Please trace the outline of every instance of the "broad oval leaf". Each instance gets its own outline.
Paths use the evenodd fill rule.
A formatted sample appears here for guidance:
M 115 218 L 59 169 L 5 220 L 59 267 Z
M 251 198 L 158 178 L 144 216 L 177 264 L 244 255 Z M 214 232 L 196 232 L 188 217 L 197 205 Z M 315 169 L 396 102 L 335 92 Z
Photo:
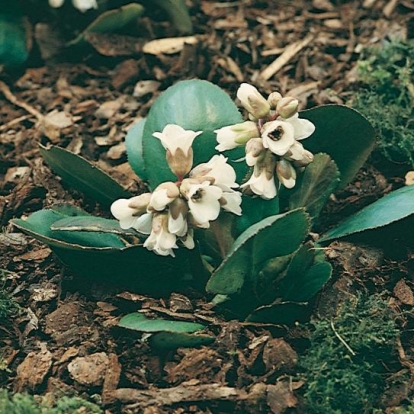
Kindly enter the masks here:
M 128 159 L 129 164 L 133 170 L 141 180 L 146 181 L 148 177 L 147 176 L 146 165 L 145 167 L 143 156 L 143 133 L 145 125 L 146 119 L 141 119 L 133 124 L 128 131 L 125 138 L 125 142 Z
M 0 14 L 0 65 L 11 66 L 17 66 L 22 64 L 27 60 L 29 53 L 29 35 L 27 32 L 29 24 L 25 19 L 19 3 L 7 2 L 10 4 L 3 5 Z
M 49 165 L 67 184 L 91 197 L 105 205 L 109 205 L 116 200 L 120 198 L 128 198 L 132 196 L 122 186 L 100 169 L 85 159 L 63 148 L 54 146 L 46 147 L 40 145 L 40 152 L 42 156 Z
M 192 333 L 204 329 L 204 325 L 198 323 L 168 320 L 157 318 L 152 319 L 147 317 L 143 314 L 135 312 L 122 317 L 118 324 L 121 327 L 146 333 L 166 332 L 183 333 Z
M 315 155 L 313 162 L 308 165 L 303 173 L 299 178 L 294 188 L 288 191 L 289 199 L 289 208 L 290 210 L 304 206 L 312 218 L 317 217 L 330 196 L 338 186 L 339 181 L 339 172 L 334 161 L 326 154 L 320 153 Z
M 309 217 L 302 208 L 287 213 L 273 216 L 266 218 L 251 226 L 237 238 L 231 249 L 222 263 L 213 274 L 208 282 L 206 289 L 211 293 L 227 295 L 237 293 L 242 287 L 248 278 L 254 278 L 266 261 L 274 257 L 284 256 L 293 252 L 298 248 L 308 233 L 309 229 Z
M 193 144 L 194 158 L 194 166 L 207 161 L 216 153 L 215 148 L 217 144 L 215 130 L 222 127 L 242 122 L 242 118 L 237 108 L 228 95 L 218 87 L 209 82 L 202 80 L 187 80 L 180 82 L 169 88 L 156 100 L 149 113 L 145 124 L 143 138 L 143 156 L 146 167 L 151 166 L 147 171 L 149 185 L 153 189 L 163 181 L 175 181 L 176 178 L 169 168 L 166 158 L 166 152 L 159 139 L 152 136 L 153 132 L 162 132 L 166 124 L 177 124 L 185 129 L 204 132 L 195 139 Z M 226 153 L 230 162 L 236 170 L 239 182 L 247 172 L 247 165 L 243 162 L 232 162 L 244 156 L 244 148 L 239 147 Z
M 336 227 L 328 231 L 319 239 L 318 243 L 324 243 L 333 239 L 341 238 L 352 234 L 359 233 L 364 231 L 383 227 L 414 214 L 414 186 L 406 186 L 390 193 L 372 204 L 364 208 L 354 215 L 345 220 Z
M 339 105 L 326 105 L 301 112 L 301 117 L 309 120 L 315 124 L 316 129 L 313 135 L 308 139 L 304 143 L 305 148 L 316 154 L 320 152 L 329 154 L 336 164 L 340 172 L 340 187 L 343 187 L 351 181 L 357 172 L 362 166 L 375 146 L 375 131 L 369 121 L 358 112 L 348 107 Z

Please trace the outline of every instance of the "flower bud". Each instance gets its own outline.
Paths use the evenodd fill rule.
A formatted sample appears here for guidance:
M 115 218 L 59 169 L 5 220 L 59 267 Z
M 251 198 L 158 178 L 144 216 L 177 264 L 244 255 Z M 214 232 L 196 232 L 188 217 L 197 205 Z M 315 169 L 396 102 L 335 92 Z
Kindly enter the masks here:
M 292 97 L 282 97 L 284 98 L 280 99 L 278 103 L 276 108 L 279 114 L 282 118 L 287 119 L 291 117 L 296 114 L 298 110 L 299 102 L 298 100 Z
M 271 108 L 272 109 L 276 109 L 278 102 L 282 99 L 282 95 L 278 92 L 273 92 L 268 96 L 267 100 Z
M 148 211 L 161 211 L 165 209 L 167 205 L 174 201 L 179 195 L 179 190 L 176 184 L 172 182 L 166 182 L 159 185 L 152 194 L 150 200 L 148 207 Z
M 269 114 L 270 110 L 270 105 L 267 100 L 263 97 L 255 87 L 251 85 L 246 83 L 242 83 L 237 92 L 237 96 L 241 102 L 242 106 L 252 115 L 257 119 L 264 118 Z
M 290 162 L 284 159 L 282 159 L 276 163 L 276 173 L 279 180 L 282 185 L 287 188 L 292 188 L 295 186 L 296 178 L 296 172 Z
M 140 195 L 133 197 L 128 200 L 128 207 L 133 209 L 135 210 L 137 215 L 139 215 L 145 213 L 147 209 L 151 197 L 151 193 L 144 193 Z
M 255 122 L 249 121 L 244 122 L 224 127 L 214 131 L 217 135 L 217 142 L 220 144 L 215 147 L 217 151 L 222 151 L 229 150 L 241 145 L 245 145 L 249 139 L 260 136 L 259 131 Z
M 254 166 L 258 161 L 260 159 L 264 156 L 264 152 L 266 151 L 265 147 L 263 146 L 263 142 L 261 138 L 251 138 L 246 145 L 245 149 L 246 153 L 246 164 L 249 166 Z
M 310 151 L 306 150 L 304 150 L 302 156 L 302 158 L 298 160 L 294 160 L 293 162 L 294 166 L 299 167 L 304 167 L 311 163 L 313 161 L 314 157 L 314 156 Z

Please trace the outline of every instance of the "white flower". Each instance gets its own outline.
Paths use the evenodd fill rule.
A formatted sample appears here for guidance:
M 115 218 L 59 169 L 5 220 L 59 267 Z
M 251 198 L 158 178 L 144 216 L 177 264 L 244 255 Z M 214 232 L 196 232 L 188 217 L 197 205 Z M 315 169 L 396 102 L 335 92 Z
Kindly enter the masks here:
M 139 196 L 128 199 L 120 199 L 111 204 L 111 212 L 115 218 L 119 220 L 121 229 L 133 228 L 136 230 L 144 234 L 149 234 L 151 230 L 151 225 L 152 215 L 148 213 L 145 213 L 147 204 L 148 204 L 150 193 L 146 193 Z
M 184 237 L 180 237 L 180 240 L 186 248 L 191 249 L 195 248 L 195 244 L 193 236 L 193 230 L 191 229 L 190 228 L 188 232 Z
M 186 130 L 178 125 L 173 124 L 169 124 L 164 127 L 163 132 L 157 132 L 153 133 L 153 136 L 159 139 L 166 150 L 170 152 L 173 157 L 177 150 L 181 149 L 185 156 L 188 156 L 191 147 L 195 138 L 203 132 L 201 131 L 195 132 L 191 130 Z
M 279 160 L 276 165 L 276 170 L 277 176 L 279 180 L 283 186 L 289 189 L 293 188 L 295 186 L 296 180 L 296 171 L 290 163 L 290 162 L 284 159 Z
M 242 212 L 241 207 L 242 198 L 240 193 L 237 191 L 233 191 L 229 192 L 223 192 L 222 196 L 219 201 L 223 209 L 237 215 L 241 215 Z
M 260 135 L 259 131 L 255 122 L 249 121 L 244 122 L 220 128 L 214 131 L 217 135 L 217 142 L 220 144 L 215 147 L 216 150 L 221 152 L 227 150 L 235 148 L 238 146 L 246 144 L 250 138 L 258 137 Z
M 168 228 L 169 232 L 176 235 L 180 237 L 184 237 L 188 231 L 187 215 L 188 211 L 188 205 L 186 201 L 181 198 L 177 198 L 169 205 L 168 216 Z
M 73 6 L 82 12 L 86 12 L 88 10 L 93 8 L 95 9 L 99 8 L 96 0 L 72 0 L 72 2 Z M 54 8 L 59 8 L 63 5 L 65 0 L 49 0 L 49 5 Z
M 255 87 L 251 85 L 246 83 L 242 83 L 239 88 L 237 92 L 237 96 L 241 102 L 243 106 L 254 118 L 259 119 L 264 117 L 268 115 L 270 111 L 270 106 L 269 102 L 265 99 Z
M 166 158 L 172 172 L 176 175 L 179 180 L 182 180 L 186 174 L 190 171 L 193 163 L 193 154 L 192 145 L 195 138 L 203 132 L 201 131 L 195 132 L 191 130 L 184 130 L 181 126 L 173 124 L 168 124 L 163 129 L 162 133 L 158 132 L 153 133 L 153 136 L 159 139 L 166 150 Z
M 277 104 L 276 109 L 280 116 L 285 119 L 291 118 L 293 116 L 297 113 L 299 105 L 299 101 L 295 98 L 287 96 L 280 99 Z
M 293 126 L 294 132 L 294 139 L 297 140 L 301 140 L 307 138 L 311 135 L 312 135 L 315 130 L 315 126 L 311 121 L 304 119 L 300 119 L 298 114 L 297 113 L 291 117 L 287 119 L 284 119 L 284 122 L 288 122 L 289 123 Z
M 176 241 L 176 236 L 172 234 L 168 231 L 168 217 L 167 213 L 156 213 L 152 221 L 152 230 L 150 235 L 145 242 L 143 246 L 147 248 L 148 250 L 152 250 L 158 254 L 164 256 L 170 255 L 175 257 L 174 253 L 172 249 L 177 248 Z
M 271 151 L 275 154 L 281 156 L 285 155 L 286 153 L 295 142 L 294 133 L 294 128 L 291 123 L 284 121 L 276 120 L 264 124 L 262 131 L 263 146 Z
M 190 177 L 206 177 L 213 179 L 213 184 L 219 187 L 224 190 L 229 190 L 232 188 L 236 188 L 239 186 L 236 182 L 236 174 L 234 169 L 231 165 L 227 164 L 227 158 L 220 154 L 221 155 L 215 155 L 206 163 L 201 164 L 194 168 L 190 173 Z
M 276 161 L 274 155 L 269 151 L 267 151 L 263 160 L 256 164 L 253 169 L 253 174 L 247 182 L 240 186 L 242 188 L 250 189 L 250 191 L 264 199 L 272 199 L 277 195 L 277 191 L 275 183 L 274 176 Z
M 155 210 L 156 211 L 161 211 L 165 209 L 167 205 L 174 201 L 179 195 L 179 190 L 177 186 L 172 182 L 166 182 L 159 185 L 154 191 L 151 196 L 148 207 L 149 211 Z
M 222 189 L 214 185 L 210 185 L 209 181 L 200 182 L 192 181 L 188 179 L 184 186 L 184 194 L 188 201 L 189 211 L 190 211 L 195 222 L 202 225 L 216 219 L 220 212 L 220 204 L 219 200 L 222 196 L 223 193 Z
M 72 2 L 73 6 L 82 12 L 84 12 L 92 8 L 97 9 L 98 7 L 96 0 L 72 0 Z
M 263 144 L 263 140 L 260 138 L 251 138 L 253 139 L 249 140 L 245 147 L 246 155 L 245 161 L 248 166 L 253 166 L 263 157 L 266 150 Z

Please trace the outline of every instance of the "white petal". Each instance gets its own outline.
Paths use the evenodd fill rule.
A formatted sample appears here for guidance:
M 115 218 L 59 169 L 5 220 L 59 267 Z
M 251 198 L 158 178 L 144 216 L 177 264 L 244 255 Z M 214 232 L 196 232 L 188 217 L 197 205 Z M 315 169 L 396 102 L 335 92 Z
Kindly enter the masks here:
M 195 246 L 195 244 L 193 236 L 193 231 L 190 232 L 185 236 L 187 237 L 180 238 L 180 239 L 184 246 L 188 249 L 193 249 Z
M 297 114 L 293 116 L 284 121 L 289 123 L 293 126 L 294 130 L 294 138 L 297 140 L 301 140 L 307 138 L 311 135 L 312 135 L 315 130 L 315 125 L 310 121 L 306 119 L 300 119 L 298 114 Z
M 242 198 L 241 197 L 241 193 L 234 191 L 230 192 L 223 192 L 222 199 L 223 199 L 227 202 L 224 204 L 222 204 L 222 208 L 227 211 L 231 212 L 237 215 L 241 215 L 242 212 L 241 207 Z
M 50 7 L 56 8 L 60 8 L 64 3 L 64 0 L 49 0 L 49 3 Z
M 168 231 L 171 233 L 176 235 L 180 237 L 184 236 L 187 233 L 188 227 L 187 221 L 185 217 L 181 214 L 180 213 L 176 219 L 173 218 L 171 214 L 169 214 L 168 217 Z
M 265 170 L 263 170 L 257 177 L 254 173 L 251 177 L 246 183 L 241 186 L 243 188 L 249 186 L 252 192 L 264 199 L 270 199 L 274 198 L 277 194 L 276 186 L 275 185 L 274 178 L 267 179 Z
M 149 234 L 151 233 L 152 225 L 152 221 L 153 215 L 150 213 L 146 213 L 138 217 L 135 218 L 135 221 L 131 227 L 132 227 L 139 232 L 143 234 Z
M 272 121 L 264 124 L 262 131 L 262 135 L 263 143 L 264 147 L 269 149 L 275 154 L 281 156 L 285 155 L 286 153 L 295 142 L 294 135 L 294 130 L 293 126 L 289 123 L 284 121 Z
M 191 130 L 186 130 L 178 125 L 172 124 L 168 124 L 163 129 L 162 133 L 158 132 L 153 133 L 153 136 L 161 140 L 161 142 L 165 149 L 170 151 L 173 156 L 174 156 L 177 149 L 181 148 L 186 156 L 188 155 L 188 152 L 195 138 L 203 132 L 201 131 L 196 132 Z
M 252 115 L 257 119 L 265 117 L 270 111 L 270 105 L 267 101 L 254 86 L 246 83 L 242 83 L 239 88 L 237 92 L 237 96 L 244 108 Z
M 112 203 L 110 210 L 112 214 L 115 218 L 119 220 L 121 229 L 127 229 L 133 227 L 134 224 L 137 218 L 133 215 L 136 213 L 136 210 L 128 207 L 129 201 L 128 199 L 119 199 Z
M 72 0 L 72 2 L 73 6 L 82 12 L 84 12 L 92 8 L 97 9 L 98 7 L 96 0 Z
M 218 200 L 221 198 L 223 191 L 218 187 L 209 185 L 209 183 L 204 183 L 200 185 L 193 185 L 188 194 L 189 198 L 188 202 L 190 210 L 196 222 L 201 223 L 214 220 L 217 218 L 220 212 L 220 204 Z

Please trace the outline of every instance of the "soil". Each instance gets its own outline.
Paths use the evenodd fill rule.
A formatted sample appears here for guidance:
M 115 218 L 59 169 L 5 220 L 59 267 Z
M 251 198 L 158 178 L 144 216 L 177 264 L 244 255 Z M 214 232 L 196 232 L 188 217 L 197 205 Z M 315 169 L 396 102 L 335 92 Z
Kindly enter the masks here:
M 65 186 L 43 161 L 39 153 L 38 143 L 59 145 L 96 163 L 132 192 L 139 192 L 144 185 L 131 170 L 126 159 L 124 136 L 132 123 L 145 116 L 157 96 L 169 86 L 182 79 L 201 78 L 215 83 L 234 97 L 240 82 L 252 82 L 264 95 L 276 91 L 298 97 L 302 109 L 324 104 L 346 104 L 358 86 L 356 63 L 362 49 L 394 37 L 411 37 L 414 6 L 409 0 L 313 1 L 231 1 L 194 0 L 187 2 L 198 43 L 190 42 L 174 53 L 141 52 L 150 40 L 178 35 L 162 11 L 151 8 L 129 34 L 95 37 L 81 50 L 63 48 L 61 40 L 69 35 L 51 22 L 35 18 L 31 22 L 34 44 L 28 63 L 17 70 L 3 70 L 0 74 L 0 227 L 0 268 L 3 274 L 3 288 L 21 305 L 22 311 L 0 325 L 0 387 L 12 391 L 44 395 L 52 392 L 65 395 L 78 395 L 99 403 L 107 413 L 263 413 L 306 412 L 300 393 L 307 381 L 298 377 L 297 360 L 306 349 L 306 333 L 294 326 L 282 327 L 248 324 L 225 318 L 209 308 L 210 297 L 201 292 L 191 291 L 155 299 L 107 282 L 82 281 L 62 265 L 48 247 L 16 231 L 9 223 L 10 219 L 24 217 L 35 211 L 63 201 L 79 206 L 94 214 L 109 217 L 102 206 Z M 332 312 L 344 296 L 360 291 L 370 294 L 381 293 L 395 313 L 400 332 L 393 372 L 405 370 L 410 374 L 404 391 L 391 389 L 381 403 L 382 412 L 391 413 L 411 398 L 414 368 L 412 331 L 413 281 L 413 245 L 398 245 L 400 255 L 390 254 L 380 246 L 372 250 L 337 242 L 329 247 L 328 254 L 334 267 L 334 276 L 314 305 L 314 316 Z M 213 344 L 199 348 L 180 348 L 175 351 L 161 352 L 154 349 L 138 335 L 117 327 L 120 317 L 137 309 L 156 316 L 204 323 L 216 338 Z M 334 196 L 326 210 L 326 226 L 334 223 L 402 185 L 408 166 L 394 165 L 377 155 L 369 160 L 351 185 Z

